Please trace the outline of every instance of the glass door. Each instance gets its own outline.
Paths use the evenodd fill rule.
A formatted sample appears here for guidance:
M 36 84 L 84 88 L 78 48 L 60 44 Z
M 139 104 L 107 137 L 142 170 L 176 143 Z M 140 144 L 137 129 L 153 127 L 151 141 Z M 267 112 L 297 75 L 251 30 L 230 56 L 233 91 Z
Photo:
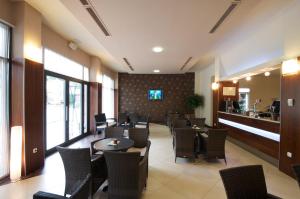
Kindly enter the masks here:
M 65 142 L 66 138 L 66 96 L 66 81 L 63 79 L 51 76 L 47 76 L 46 79 L 46 149 L 48 150 L 52 148 Z
M 69 123 L 69 139 L 72 139 L 82 134 L 82 109 L 83 111 L 82 104 L 82 84 L 77 82 L 70 81 L 69 84 L 69 109 L 68 107 L 69 113 L 69 119 L 68 117 Z

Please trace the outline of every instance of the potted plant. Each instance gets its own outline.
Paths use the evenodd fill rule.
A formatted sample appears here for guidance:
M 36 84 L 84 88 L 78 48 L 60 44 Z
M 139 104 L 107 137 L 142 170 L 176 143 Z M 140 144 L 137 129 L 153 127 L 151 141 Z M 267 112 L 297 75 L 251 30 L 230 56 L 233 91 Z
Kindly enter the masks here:
M 204 96 L 197 94 L 193 94 L 195 95 L 192 95 L 188 97 L 187 96 L 186 104 L 189 109 L 194 110 L 199 107 L 202 107 L 204 104 Z

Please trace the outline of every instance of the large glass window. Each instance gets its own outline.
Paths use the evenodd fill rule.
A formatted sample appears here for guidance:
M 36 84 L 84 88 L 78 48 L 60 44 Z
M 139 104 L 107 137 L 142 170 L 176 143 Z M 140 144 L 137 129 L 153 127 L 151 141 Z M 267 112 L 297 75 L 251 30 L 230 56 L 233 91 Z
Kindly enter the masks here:
M 89 69 L 86 67 L 63 56 L 59 54 L 48 49 L 44 49 L 44 66 L 46 70 L 71 77 L 82 80 L 87 81 L 89 81 Z
M 102 112 L 105 113 L 107 118 L 114 118 L 114 80 L 108 76 L 107 75 L 103 75 L 102 86 Z
M 1 23 L 0 24 L 0 178 L 2 178 L 9 174 L 9 88 L 9 72 L 10 52 L 10 40 L 11 34 L 10 27 Z
M 45 84 L 46 92 L 46 148 L 49 153 L 58 145 L 69 142 L 89 131 L 88 103 L 89 99 L 89 83 L 85 80 L 88 80 L 89 72 L 88 68 L 74 62 L 50 50 L 45 49 L 44 60 L 45 60 L 46 76 L 46 86 Z
M 66 117 L 65 110 L 66 102 L 65 97 L 66 89 L 65 91 L 66 85 L 66 80 L 50 76 L 47 76 L 46 79 L 46 133 L 46 142 L 47 150 L 65 142 L 66 138 L 65 133 L 65 125 Z
M 82 133 L 82 84 L 75 82 L 70 81 L 69 84 L 69 139 L 72 139 L 78 136 Z

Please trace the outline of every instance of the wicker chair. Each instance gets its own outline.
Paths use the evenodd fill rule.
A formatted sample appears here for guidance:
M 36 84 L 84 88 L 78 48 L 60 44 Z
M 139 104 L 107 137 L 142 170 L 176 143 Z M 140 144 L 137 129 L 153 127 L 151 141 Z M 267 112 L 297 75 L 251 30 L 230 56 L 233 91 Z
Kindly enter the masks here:
M 190 128 L 175 128 L 174 131 L 174 143 L 175 161 L 176 164 L 176 158 L 179 157 L 186 157 L 190 158 L 195 159 L 196 155 L 195 150 L 195 141 L 196 133 L 194 129 Z
M 146 185 L 147 178 L 148 156 L 148 152 L 140 162 L 140 153 L 136 152 L 113 152 L 105 151 L 104 154 L 107 163 L 108 169 L 108 180 L 109 184 L 108 189 L 108 199 L 137 199 L 141 198 L 142 193 Z
M 138 122 L 139 118 L 138 114 L 134 113 L 130 113 L 129 116 L 130 123 L 130 127 L 134 127 L 137 122 Z
M 178 119 L 179 119 L 180 115 L 179 113 L 169 113 L 167 117 L 167 124 L 171 131 L 173 123 L 173 122 Z
M 280 198 L 267 193 L 267 189 L 264 175 L 262 165 L 252 165 L 250 166 L 244 166 L 220 170 L 220 174 L 225 188 L 228 199 L 269 199 L 273 198 L 278 199 Z
M 192 126 L 196 125 L 198 127 L 205 127 L 205 122 L 206 118 L 192 118 L 194 119 L 190 119 L 191 125 Z
M 67 197 L 45 192 L 40 191 L 36 193 L 33 195 L 33 199 L 88 199 L 90 195 L 90 188 L 91 180 L 91 176 L 89 173 L 84 179 L 79 181 L 76 185 L 76 188 L 69 198 Z
M 106 117 L 105 113 L 100 113 L 102 114 L 95 115 L 94 118 L 95 118 L 96 132 L 101 132 L 107 128 L 107 127 L 116 126 L 117 122 L 116 124 L 116 119 L 114 118 L 106 118 Z M 110 120 L 113 122 L 108 122 Z
M 134 127 L 137 128 L 149 128 L 149 115 L 145 116 L 142 116 L 138 117 L 138 121 L 135 123 Z
M 184 128 L 188 127 L 187 124 L 187 120 L 183 119 L 177 119 L 173 121 L 171 132 L 173 134 L 175 128 Z
M 92 174 L 92 194 L 94 194 L 107 178 L 107 174 L 105 162 L 104 158 L 100 157 L 92 160 L 90 154 L 90 149 L 86 148 L 82 148 L 74 149 L 69 148 L 57 147 L 57 149 L 62 159 L 64 165 L 65 171 L 66 182 L 65 189 L 65 194 L 71 194 L 75 191 L 74 185 L 85 178 L 87 174 Z
M 117 138 L 124 137 L 124 128 L 122 127 L 109 127 L 105 129 L 105 138 Z
M 147 142 L 148 144 L 149 133 L 149 129 L 145 128 L 130 128 L 129 131 L 129 139 L 133 140 L 134 142 L 134 146 L 128 149 L 128 152 L 140 152 L 142 157 L 143 156 L 144 156 L 146 152 Z
M 299 188 L 300 186 L 300 164 L 296 164 L 292 166 L 294 172 L 297 180 L 298 182 Z
M 208 131 L 208 135 L 207 137 L 201 136 L 203 137 L 204 151 L 205 156 L 209 159 L 214 158 L 220 159 L 224 159 L 224 160 L 227 165 L 227 162 L 225 152 L 225 143 L 227 134 L 227 130 L 223 129 L 211 129 Z

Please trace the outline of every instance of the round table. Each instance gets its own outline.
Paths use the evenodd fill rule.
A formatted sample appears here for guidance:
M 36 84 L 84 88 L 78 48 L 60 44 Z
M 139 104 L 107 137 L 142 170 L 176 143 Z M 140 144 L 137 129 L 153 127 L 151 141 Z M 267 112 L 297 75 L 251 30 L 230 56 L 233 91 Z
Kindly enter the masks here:
M 100 140 L 96 142 L 95 142 L 94 146 L 93 146 L 95 150 L 100 151 L 126 151 L 134 145 L 134 141 L 130 139 L 126 138 L 107 138 L 105 139 Z M 114 140 L 116 139 L 120 142 L 116 145 L 108 145 Z

